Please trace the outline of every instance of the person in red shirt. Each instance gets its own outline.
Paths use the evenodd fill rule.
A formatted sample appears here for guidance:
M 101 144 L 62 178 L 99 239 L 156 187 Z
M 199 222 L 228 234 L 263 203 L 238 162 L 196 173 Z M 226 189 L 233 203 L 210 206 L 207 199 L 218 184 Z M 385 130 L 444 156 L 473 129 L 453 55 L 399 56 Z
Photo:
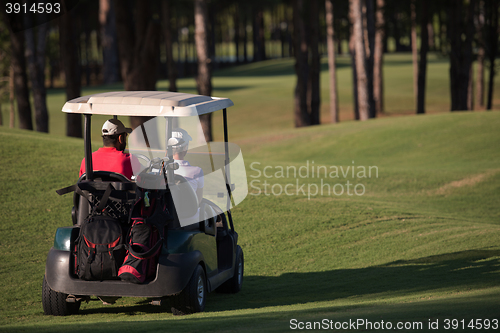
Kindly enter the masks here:
M 131 180 L 133 173 L 131 162 L 131 155 L 123 152 L 126 146 L 127 140 L 127 135 L 132 132 L 132 128 L 126 128 L 120 120 L 116 119 L 110 119 L 105 122 L 102 128 L 103 147 L 92 153 L 92 163 L 94 171 L 107 171 L 119 173 Z M 80 176 L 85 172 L 85 159 L 81 161 Z

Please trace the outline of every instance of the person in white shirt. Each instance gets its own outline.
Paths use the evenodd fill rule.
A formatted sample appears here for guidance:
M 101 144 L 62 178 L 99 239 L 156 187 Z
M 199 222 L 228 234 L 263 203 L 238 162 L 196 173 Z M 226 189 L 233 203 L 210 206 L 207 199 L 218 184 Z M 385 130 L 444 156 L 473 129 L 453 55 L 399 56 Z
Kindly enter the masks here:
M 172 139 L 168 140 L 172 147 L 174 160 L 179 166 L 175 173 L 185 178 L 191 186 L 197 195 L 198 201 L 200 203 L 203 197 L 204 177 L 203 170 L 199 167 L 195 166 L 191 166 L 189 162 L 183 159 L 187 153 L 189 145 L 189 141 L 193 141 L 191 137 L 183 128 L 175 128 L 172 133 Z
M 172 133 L 172 138 L 168 141 L 172 149 L 174 161 L 179 165 L 179 169 L 175 170 L 175 174 L 179 175 L 184 177 L 193 189 L 196 194 L 198 201 L 198 206 L 197 211 L 193 216 L 185 218 L 180 218 L 181 226 L 191 225 L 204 220 L 206 227 L 210 223 L 209 221 L 213 219 L 213 223 L 216 223 L 215 217 L 216 215 L 215 211 L 208 205 L 202 202 L 203 197 L 204 179 L 204 175 L 203 170 L 199 167 L 190 165 L 190 163 L 184 159 L 187 153 L 189 146 L 189 142 L 193 140 L 190 135 L 183 129 L 179 128 L 175 128 Z

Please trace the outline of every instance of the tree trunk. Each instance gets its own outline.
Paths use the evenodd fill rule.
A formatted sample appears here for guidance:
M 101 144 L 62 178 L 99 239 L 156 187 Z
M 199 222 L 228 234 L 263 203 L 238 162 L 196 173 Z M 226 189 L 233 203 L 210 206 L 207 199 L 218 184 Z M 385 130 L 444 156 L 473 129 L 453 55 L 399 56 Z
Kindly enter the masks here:
M 376 19 L 375 45 L 374 50 L 373 88 L 373 92 L 375 104 L 375 113 L 380 114 L 384 112 L 383 89 L 383 58 L 384 46 L 385 24 L 384 12 L 385 8 L 385 0 L 377 0 Z
M 21 129 L 33 130 L 31 107 L 29 97 L 28 81 L 26 72 L 25 51 L 25 37 L 23 29 L 23 16 L 14 15 L 9 18 L 5 12 L 4 13 L 6 22 L 8 22 L 11 46 L 11 64 L 13 71 L 13 82 L 18 111 L 19 125 Z
M 362 5 L 361 0 L 350 0 L 349 2 L 353 20 L 353 28 L 356 56 L 357 92 L 358 98 L 359 118 L 363 121 L 369 119 L 369 106 L 368 83 L 366 60 L 363 33 L 363 26 Z
M 428 39 L 429 49 L 435 51 L 435 35 L 434 28 L 432 20 L 433 15 L 430 15 L 428 25 L 427 23 L 427 27 Z
M 265 43 L 264 28 L 264 13 L 263 9 L 259 6 L 254 5 L 254 14 L 253 27 L 254 55 L 253 61 L 262 61 L 266 59 Z
M 212 92 L 211 74 L 211 60 L 209 51 L 208 30 L 208 15 L 207 0 L 194 0 L 195 28 L 195 39 L 198 61 L 198 74 L 196 80 L 198 94 L 202 95 L 211 96 Z M 212 130 L 212 123 L 211 114 L 207 114 L 200 117 L 202 128 L 204 132 L 206 142 L 213 141 Z
M 479 106 L 479 107 L 484 108 L 484 82 L 485 84 L 484 75 L 484 70 L 485 52 L 484 47 L 479 47 L 478 50 L 477 63 L 477 67 L 476 90 L 476 100 Z
M 485 41 L 484 37 L 483 30 L 485 26 L 485 4 L 484 0 L 480 0 L 479 3 L 478 13 L 476 21 L 476 28 L 478 44 L 477 67 L 476 90 L 476 100 L 480 108 L 484 108 L 484 72 L 485 50 Z
M 438 12 L 439 29 L 439 36 L 440 46 L 439 44 L 440 51 L 443 56 L 448 54 L 447 53 L 448 46 L 446 21 L 444 17 L 444 12 L 447 8 L 445 7 L 444 9 L 440 9 Z
M 475 5 L 475 0 L 471 0 L 469 4 L 465 10 L 466 18 L 464 23 L 462 13 L 464 12 L 463 3 L 459 1 L 454 1 L 450 2 L 450 25 L 449 29 L 450 33 L 451 50 L 450 55 L 450 75 L 451 97 L 451 111 L 464 110 L 468 110 L 470 104 L 468 100 L 468 94 L 472 60 L 472 43 L 474 28 L 473 16 Z M 461 38 L 465 34 L 465 39 Z
M 490 6 L 488 10 L 489 15 L 488 30 L 488 56 L 490 65 L 489 80 L 488 87 L 487 104 L 486 109 L 490 110 L 492 109 L 494 85 L 495 69 L 495 61 L 497 53 L 498 45 L 499 24 L 498 23 L 498 7 L 500 1 L 496 0 L 492 0 L 488 2 Z
M 293 9 L 292 7 L 291 14 L 290 16 L 290 11 L 287 7 L 285 11 L 287 27 L 286 32 L 286 38 L 288 45 L 288 56 L 293 58 L 294 54 L 294 43 L 292 33 L 290 28 L 293 24 Z
M 413 74 L 413 84 L 414 98 L 415 106 L 417 105 L 418 97 L 418 53 L 417 36 L 416 25 L 417 27 L 416 18 L 416 0 L 411 0 L 411 38 L 412 52 Z
M 295 127 L 310 126 L 310 121 L 307 109 L 307 86 L 309 66 L 308 65 L 308 47 L 305 23 L 302 16 L 303 10 L 303 0 L 293 0 L 293 7 L 294 25 L 295 55 L 296 61 L 295 68 L 297 79 L 294 96 L 294 111 Z
M 134 65 L 135 51 L 135 38 L 134 29 L 131 23 L 133 19 L 132 15 L 128 7 L 126 2 L 114 0 L 116 27 L 118 45 L 120 68 L 121 76 L 124 82 L 124 86 L 125 90 L 129 90 L 130 83 L 130 73 Z
M 247 24 L 248 24 L 247 20 L 248 14 L 245 12 L 243 15 L 243 20 L 244 24 L 243 31 L 243 61 L 244 63 L 248 63 L 248 37 Z
M 217 19 L 217 15 L 222 10 L 219 10 L 219 4 L 207 1 L 208 19 L 206 27 L 207 31 L 208 49 L 208 58 L 212 59 L 211 64 L 211 71 L 219 68 L 219 63 L 223 62 L 223 36 L 221 24 Z M 221 60 L 218 60 L 216 52 L 216 46 L 218 42 L 221 46 L 220 57 Z M 216 34 L 217 29 L 222 33 Z M 193 54 L 195 53 L 193 49 Z
M 99 0 L 99 13 L 100 33 L 101 43 L 103 54 L 103 83 L 108 84 L 120 81 L 117 38 L 116 25 L 116 18 L 113 0 Z
M 308 100 L 308 110 L 310 122 L 310 125 L 315 125 L 320 124 L 320 66 L 319 43 L 319 14 L 318 1 L 312 1 L 309 5 L 309 22 L 310 30 L 308 34 L 310 37 L 310 47 L 311 61 L 309 75 Z
M 369 110 L 369 118 L 375 118 L 376 116 L 375 108 L 374 91 L 374 84 L 373 80 L 374 72 L 374 55 L 375 33 L 375 17 L 374 0 L 365 0 L 366 4 L 366 21 L 367 39 L 368 49 L 366 53 L 367 57 L 366 61 L 367 71 L 368 94 Z
M 81 85 L 80 62 L 78 58 L 78 47 L 76 35 L 77 35 L 74 30 L 75 23 L 75 19 L 71 12 L 67 12 L 68 2 L 63 0 L 62 5 L 65 10 L 66 14 L 60 16 L 59 26 L 60 48 L 64 74 L 65 74 L 65 81 L 66 99 L 70 100 L 80 96 L 81 94 Z M 83 137 L 82 122 L 82 118 L 80 114 L 74 114 L 68 113 L 66 116 L 66 135 L 72 137 Z
M 287 17 L 287 11 L 286 6 L 284 6 L 283 11 L 282 24 L 278 23 L 279 28 L 279 35 L 281 47 L 281 58 L 285 58 L 286 56 L 286 40 L 288 32 L 289 27 Z
M 401 52 L 403 51 L 403 47 L 401 43 L 400 19 L 400 12 L 399 14 L 397 7 L 396 9 L 391 17 L 393 27 L 393 31 L 395 43 L 396 52 Z
M 15 126 L 15 107 L 14 102 L 15 96 L 14 89 L 15 91 L 14 76 L 14 71 L 12 63 L 10 67 L 9 80 L 9 101 L 10 107 L 9 124 L 9 128 L 14 128 Z
M 131 91 L 156 90 L 156 84 L 158 72 L 159 36 L 160 27 L 157 21 L 153 19 L 150 8 L 150 2 L 146 1 L 137 1 L 134 8 L 130 7 L 128 2 L 124 1 L 114 0 L 114 6 L 116 10 L 116 26 L 121 72 L 125 90 Z M 151 118 L 148 117 L 130 117 L 131 127 L 135 128 Z M 131 22 L 135 22 L 132 26 Z
M 26 46 L 26 56 L 28 63 L 29 74 L 34 102 L 35 112 L 36 131 L 48 133 L 49 131 L 48 113 L 46 101 L 45 76 L 45 52 L 48 23 L 43 23 L 34 28 L 25 30 Z M 32 26 L 32 21 L 33 18 L 30 12 L 24 15 L 26 26 Z M 36 29 L 38 43 L 35 45 L 35 31 Z
M 82 27 L 84 36 L 84 47 L 80 49 L 80 55 L 81 63 L 85 63 L 85 66 L 82 66 L 83 71 L 84 69 L 85 85 L 87 87 L 91 85 L 91 81 L 92 71 L 94 70 L 91 57 L 90 55 L 91 51 L 91 31 L 89 25 L 87 21 L 82 22 Z M 85 61 L 82 59 L 85 58 Z
M 156 85 L 158 69 L 159 35 L 159 29 L 158 22 L 152 20 L 152 15 L 149 6 L 149 2 L 143 1 L 137 1 L 134 10 L 135 30 L 128 20 L 132 16 L 126 2 L 115 1 L 118 43 L 120 59 L 122 63 L 122 77 L 124 81 L 125 90 L 156 90 Z
M 265 28 L 264 23 L 264 11 L 262 8 L 259 10 L 258 17 L 258 36 L 260 49 L 259 50 L 259 58 L 262 60 L 267 60 L 266 51 Z
M 421 35 L 420 58 L 418 74 L 417 101 L 417 114 L 421 114 L 425 113 L 426 76 L 427 64 L 427 54 L 429 46 L 428 45 L 429 42 L 427 25 L 429 20 L 428 9 L 428 0 L 421 0 L 422 9 L 421 16 L 421 25 L 420 23 Z
M 468 93 L 467 100 L 468 106 L 468 110 L 474 110 L 474 95 L 473 91 L 474 87 L 474 83 L 473 70 L 472 63 L 471 63 L 469 75 Z
M 359 113 L 358 94 L 356 63 L 355 35 L 354 30 L 354 15 L 353 17 L 354 12 L 350 10 L 349 13 L 349 19 L 351 23 L 350 28 L 349 50 L 351 58 L 352 77 L 353 95 L 353 103 L 354 119 L 359 121 L 360 117 Z
M 252 33 L 253 51 L 252 62 L 260 61 L 259 56 L 259 47 L 258 42 L 259 44 L 258 35 L 258 25 L 257 20 L 258 12 L 256 8 L 254 7 L 257 5 L 252 5 Z
M 173 40 L 172 35 L 171 18 L 170 20 L 172 14 L 171 9 L 171 2 L 168 0 L 161 2 L 162 14 L 162 19 L 164 26 L 164 34 L 166 50 L 166 57 L 167 71 L 169 82 L 169 91 L 176 92 L 177 88 L 176 83 L 177 75 L 175 63 L 173 59 L 173 46 L 172 48 Z
M 327 37 L 328 60 L 329 68 L 329 78 L 330 88 L 329 92 L 330 96 L 330 115 L 332 123 L 339 123 L 339 107 L 337 89 L 336 66 L 335 43 L 334 16 L 334 9 L 333 5 L 332 0 L 325 0 L 326 17 Z
M 235 63 L 239 65 L 240 43 L 240 8 L 238 3 L 236 3 L 235 6 L 233 15 L 234 33 L 235 56 Z

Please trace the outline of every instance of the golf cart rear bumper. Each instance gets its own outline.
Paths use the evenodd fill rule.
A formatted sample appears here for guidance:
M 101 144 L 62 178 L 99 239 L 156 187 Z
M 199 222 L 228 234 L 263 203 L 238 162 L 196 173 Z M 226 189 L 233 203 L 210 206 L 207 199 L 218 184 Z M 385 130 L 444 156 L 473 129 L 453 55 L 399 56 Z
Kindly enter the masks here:
M 181 292 L 187 284 L 195 268 L 203 259 L 200 251 L 194 251 L 188 253 L 161 255 L 159 261 L 156 278 L 151 282 L 143 284 L 135 284 L 118 280 L 94 281 L 86 281 L 75 277 L 70 274 L 70 262 L 71 256 L 69 251 L 63 251 L 52 248 L 48 254 L 45 272 L 46 280 L 51 289 L 58 292 L 78 296 L 103 296 L 126 297 L 159 297 L 175 295 Z

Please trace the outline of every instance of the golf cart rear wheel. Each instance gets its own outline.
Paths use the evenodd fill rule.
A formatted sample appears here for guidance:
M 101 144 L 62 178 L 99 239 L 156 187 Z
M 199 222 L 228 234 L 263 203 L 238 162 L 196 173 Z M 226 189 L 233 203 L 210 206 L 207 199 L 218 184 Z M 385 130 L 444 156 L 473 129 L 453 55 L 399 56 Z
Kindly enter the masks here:
M 81 301 L 70 303 L 66 301 L 68 295 L 66 294 L 57 292 L 51 289 L 46 280 L 45 275 L 43 279 L 42 294 L 42 302 L 44 313 L 45 315 L 64 316 L 78 313 L 81 304 Z
M 184 315 L 204 311 L 207 292 L 205 273 L 201 265 L 198 265 L 193 274 L 188 284 L 180 294 L 171 297 L 171 310 L 174 315 Z
M 237 254 L 235 265 L 235 270 L 232 278 L 227 281 L 219 287 L 216 291 L 223 293 L 236 293 L 240 291 L 242 287 L 243 282 L 244 268 L 244 257 L 243 252 L 240 246 L 238 244 L 237 249 Z

